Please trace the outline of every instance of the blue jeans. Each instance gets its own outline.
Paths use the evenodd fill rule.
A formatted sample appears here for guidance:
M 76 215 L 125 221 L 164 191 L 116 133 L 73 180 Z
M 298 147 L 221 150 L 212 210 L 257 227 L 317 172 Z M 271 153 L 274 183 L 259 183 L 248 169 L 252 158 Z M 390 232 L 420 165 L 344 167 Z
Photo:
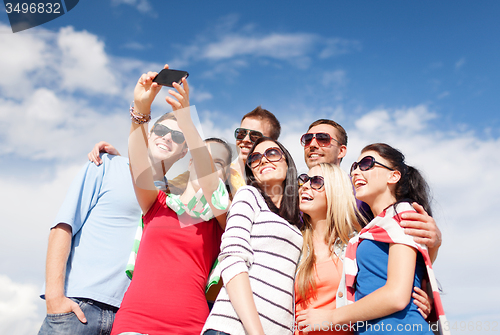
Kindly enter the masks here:
M 117 312 L 118 308 L 100 303 L 89 299 L 70 298 L 77 303 L 78 303 L 87 320 L 85 324 L 80 321 L 73 312 L 57 314 L 47 314 L 45 319 L 38 334 L 39 335 L 109 335 L 111 331 L 116 312 Z
M 218 331 L 211 329 L 207 330 L 206 330 L 203 335 L 231 335 L 224 332 Z

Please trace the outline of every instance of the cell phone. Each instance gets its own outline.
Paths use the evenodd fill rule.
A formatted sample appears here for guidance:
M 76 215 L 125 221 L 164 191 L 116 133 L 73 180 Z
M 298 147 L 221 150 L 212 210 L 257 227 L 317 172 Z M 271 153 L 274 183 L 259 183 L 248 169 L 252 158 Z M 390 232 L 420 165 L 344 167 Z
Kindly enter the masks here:
M 159 84 L 164 86 L 173 87 L 172 83 L 176 82 L 175 83 L 181 84 L 183 78 L 187 78 L 190 74 L 186 71 L 167 69 L 163 69 L 158 74 L 153 80 L 153 82 L 155 82 Z

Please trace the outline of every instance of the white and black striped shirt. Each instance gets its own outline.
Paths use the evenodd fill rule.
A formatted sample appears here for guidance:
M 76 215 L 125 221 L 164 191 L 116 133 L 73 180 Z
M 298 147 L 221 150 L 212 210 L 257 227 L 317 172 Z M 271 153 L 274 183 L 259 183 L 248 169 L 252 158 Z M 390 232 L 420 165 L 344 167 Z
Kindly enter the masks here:
M 222 238 L 219 260 L 222 270 L 222 276 L 224 283 L 228 283 L 233 277 L 243 272 L 248 272 L 254 299 L 260 318 L 265 333 L 274 335 L 281 334 L 292 334 L 294 319 L 294 307 L 293 294 L 295 273 L 302 246 L 303 240 L 300 230 L 270 210 L 258 190 L 251 186 L 244 186 L 238 190 L 228 213 L 227 226 Z M 221 331 L 232 335 L 245 334 L 245 330 L 230 301 L 224 286 L 219 294 L 202 332 L 209 329 Z

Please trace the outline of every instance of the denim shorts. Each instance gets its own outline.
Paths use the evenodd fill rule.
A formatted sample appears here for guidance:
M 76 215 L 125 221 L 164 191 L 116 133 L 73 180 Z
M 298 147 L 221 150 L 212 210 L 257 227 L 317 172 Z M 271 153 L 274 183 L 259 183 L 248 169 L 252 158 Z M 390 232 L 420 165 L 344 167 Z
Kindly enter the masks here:
M 70 298 L 77 303 L 83 312 L 87 320 L 87 323 L 82 323 L 73 312 L 56 314 L 48 314 L 44 320 L 38 335 L 97 335 L 110 335 L 115 316 L 118 308 L 97 302 L 89 299 L 77 298 Z

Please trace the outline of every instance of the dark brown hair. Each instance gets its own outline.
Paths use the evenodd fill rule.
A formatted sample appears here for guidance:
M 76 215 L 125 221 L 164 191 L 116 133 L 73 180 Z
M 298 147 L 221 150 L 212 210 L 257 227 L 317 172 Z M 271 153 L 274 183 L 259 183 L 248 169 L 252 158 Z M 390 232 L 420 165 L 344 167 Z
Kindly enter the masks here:
M 384 143 L 374 143 L 363 148 L 361 152 L 373 151 L 377 152 L 380 156 L 389 162 L 389 167 L 400 172 L 401 176 L 400 180 L 396 183 L 395 195 L 397 203 L 405 201 L 414 201 L 421 205 L 430 216 L 432 216 L 432 212 L 430 204 L 431 200 L 430 189 L 427 183 L 419 171 L 413 167 L 406 164 L 405 161 L 405 157 L 402 152 Z
M 243 116 L 242 121 L 246 118 L 257 119 L 261 121 L 267 121 L 270 129 L 270 138 L 274 140 L 278 140 L 281 131 L 281 127 L 280 123 L 274 114 L 265 109 L 261 108 L 259 105 L 258 107 Z
M 283 183 L 283 196 L 281 201 L 280 208 L 276 207 L 270 198 L 262 189 L 256 180 L 252 169 L 245 163 L 246 184 L 256 187 L 264 198 L 271 211 L 288 221 L 291 225 L 300 226 L 300 216 L 298 192 L 297 172 L 295 164 L 292 157 L 285 147 L 278 141 L 268 137 L 259 137 L 249 151 L 249 156 L 253 153 L 257 145 L 263 142 L 268 141 L 274 142 L 282 152 L 287 164 L 287 171 L 285 179 Z
M 332 120 L 326 119 L 320 119 L 316 121 L 315 121 L 309 126 L 308 131 L 313 127 L 316 126 L 323 124 L 331 125 L 333 127 L 337 130 L 339 137 L 337 140 L 342 144 L 346 146 L 347 146 L 348 139 L 347 134 L 344 128 L 339 124 Z

